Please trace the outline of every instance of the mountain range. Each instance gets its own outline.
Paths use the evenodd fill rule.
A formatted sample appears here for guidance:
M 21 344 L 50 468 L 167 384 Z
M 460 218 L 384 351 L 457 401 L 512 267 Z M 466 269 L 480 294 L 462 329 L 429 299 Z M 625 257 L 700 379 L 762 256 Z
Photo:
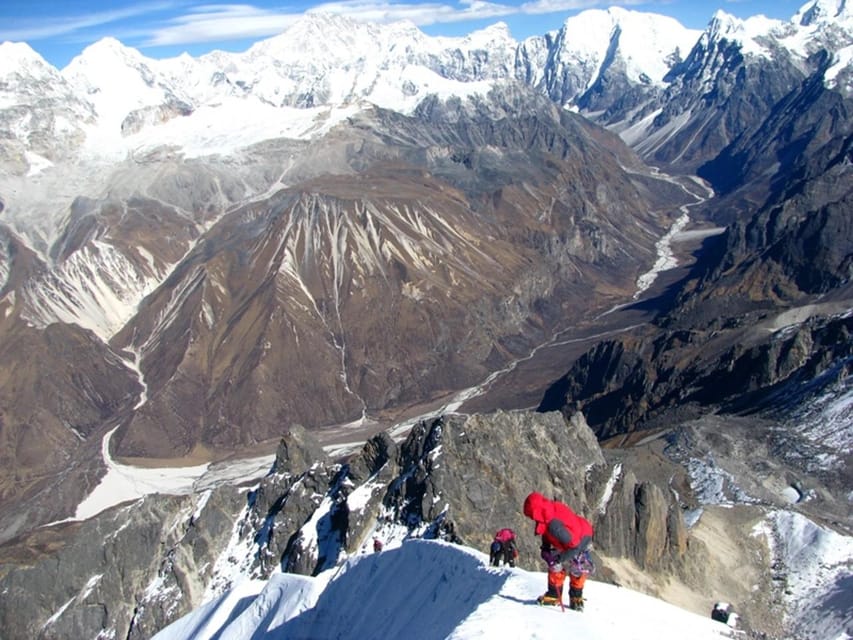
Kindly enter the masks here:
M 501 23 L 461 38 L 430 38 L 410 24 L 374 25 L 316 13 L 246 51 L 154 61 L 110 38 L 91 45 L 60 72 L 23 43 L 0 43 L 0 440 L 0 533 L 4 581 L 25 593 L 52 580 L 59 605 L 82 589 L 49 569 L 58 553 L 73 548 L 80 576 L 97 570 L 81 525 L 46 525 L 71 518 L 108 471 L 104 450 L 128 466 L 191 466 L 272 453 L 297 426 L 318 438 L 312 456 L 379 435 L 454 412 L 483 416 L 497 409 L 584 418 L 605 451 L 634 459 L 639 482 L 659 482 L 670 514 L 698 506 L 691 480 L 667 486 L 656 465 L 725 458 L 759 486 L 772 479 L 798 488 L 792 510 L 849 537 L 851 474 L 850 384 L 853 235 L 851 212 L 853 17 L 845 0 L 814 0 L 787 22 L 714 14 L 704 31 L 688 30 L 667 17 L 616 8 L 583 12 L 547 34 L 516 43 Z M 109 629 L 144 638 L 196 605 L 206 585 L 180 579 L 181 605 L 133 623 L 137 591 L 171 552 L 148 547 L 151 559 L 136 553 L 112 586 L 108 614 L 89 617 L 85 596 L 65 615 L 40 609 L 22 637 L 94 636 Z M 689 532 L 658 512 L 647 535 L 669 539 L 651 562 L 633 537 L 603 533 L 600 547 L 611 581 L 640 580 L 617 560 L 627 558 L 650 572 L 656 594 L 673 574 L 700 591 L 694 560 L 685 560 Z M 250 526 L 259 535 L 282 509 L 288 535 L 265 554 L 288 570 L 312 574 L 330 567 L 293 541 L 318 505 L 302 503 L 288 514 L 280 485 Z M 240 497 L 232 497 L 192 558 L 196 570 L 222 552 Z M 754 631 L 786 638 L 798 622 L 774 623 L 773 589 L 752 604 Z M 374 518 L 410 519 L 389 483 L 357 533 L 367 536 Z M 451 501 L 453 530 L 480 546 L 487 518 L 466 521 L 453 511 L 471 507 L 464 493 Z M 449 517 L 423 509 L 409 532 L 424 536 Z M 331 468 L 313 487 L 341 502 L 341 478 Z M 8 598 L 0 629 L 9 633 L 25 600 Z M 145 507 L 152 520 L 188 507 L 179 499 Z M 594 483 L 570 496 L 593 509 L 604 490 Z M 613 530 L 636 520 L 624 504 Z M 538 490 L 534 473 L 518 479 L 529 490 Z

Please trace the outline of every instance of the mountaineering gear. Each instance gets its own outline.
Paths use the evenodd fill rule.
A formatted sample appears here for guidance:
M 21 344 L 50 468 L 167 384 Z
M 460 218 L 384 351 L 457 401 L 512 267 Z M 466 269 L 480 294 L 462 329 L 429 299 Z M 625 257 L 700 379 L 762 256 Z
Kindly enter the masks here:
M 566 573 L 561 564 L 558 563 L 549 565 L 548 572 L 548 587 L 546 593 L 539 597 L 536 601 L 540 604 L 560 605 L 561 609 L 563 606 L 563 589 L 566 577 Z
M 582 588 L 578 589 L 570 586 L 569 593 L 569 608 L 576 611 L 582 612 L 584 608 L 584 600 L 582 594 Z
M 577 577 L 591 574 L 595 572 L 595 567 L 591 556 L 589 550 L 585 550 L 573 557 L 569 565 L 568 573 L 572 576 Z
M 550 538 L 557 541 L 556 543 L 563 547 L 569 547 L 572 543 L 572 535 L 567 529 L 564 523 L 555 518 L 548 522 L 547 527 L 547 533 Z
M 593 533 L 593 528 L 590 522 L 570 509 L 567 505 L 560 502 L 547 499 L 541 494 L 534 492 L 528 495 L 524 503 L 524 514 L 535 522 L 535 535 L 542 535 L 542 540 L 552 546 L 560 556 L 560 560 L 568 562 L 577 554 L 587 549 L 592 539 Z
M 494 539 L 502 543 L 505 543 L 510 541 L 514 541 L 516 536 L 513 530 L 509 528 L 503 528 L 498 531 L 495 535 Z
M 542 595 L 537 598 L 537 604 L 545 606 L 555 606 L 560 604 L 559 599 L 546 593 Z

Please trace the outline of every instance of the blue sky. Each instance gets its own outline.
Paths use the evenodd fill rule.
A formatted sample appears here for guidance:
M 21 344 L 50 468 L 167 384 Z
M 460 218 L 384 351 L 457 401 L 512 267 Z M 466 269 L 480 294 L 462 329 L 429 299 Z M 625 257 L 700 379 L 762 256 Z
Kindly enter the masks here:
M 742 18 L 758 14 L 789 20 L 807 0 L 615 0 L 600 2 L 593 0 L 465 0 L 458 2 L 451 0 L 335 0 L 319 3 L 279 0 L 255 0 L 250 2 L 207 0 L 114 0 L 110 2 L 87 0 L 0 0 L 0 41 L 25 41 L 56 67 L 62 68 L 86 46 L 104 37 L 111 36 L 153 58 L 173 57 L 185 51 L 195 56 L 212 50 L 243 51 L 256 41 L 280 33 L 307 11 L 327 11 L 375 22 L 409 19 L 430 35 L 462 35 L 500 21 L 506 22 L 515 38 L 520 39 L 558 28 L 566 18 L 584 9 L 616 6 L 673 16 L 689 28 L 703 28 L 716 10 L 720 9 Z

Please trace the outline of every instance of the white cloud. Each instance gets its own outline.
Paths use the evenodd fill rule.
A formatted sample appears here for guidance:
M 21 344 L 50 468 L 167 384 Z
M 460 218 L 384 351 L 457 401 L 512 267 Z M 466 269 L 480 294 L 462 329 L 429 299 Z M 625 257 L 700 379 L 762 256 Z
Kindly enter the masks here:
M 52 19 L 41 19 L 16 28 L 0 29 L 0 40 L 33 41 L 65 36 L 82 37 L 82 33 L 95 27 L 111 26 L 111 35 L 124 39 L 139 39 L 141 46 L 167 46 L 261 38 L 281 33 L 306 13 L 324 12 L 345 16 L 355 20 L 383 23 L 409 21 L 419 26 L 501 18 L 514 15 L 551 13 L 617 5 L 627 6 L 637 4 L 643 0 L 537 0 L 519 4 L 492 2 L 481 0 L 461 0 L 457 3 L 425 2 L 390 2 L 379 0 L 343 0 L 319 3 L 306 8 L 304 12 L 288 12 L 246 3 L 207 3 L 178 9 L 183 12 L 165 18 L 164 10 L 175 10 L 175 3 L 152 0 L 112 10 L 73 16 L 57 16 Z M 130 19 L 145 16 L 151 21 L 147 24 L 123 22 Z
M 0 41 L 28 41 L 41 40 L 53 37 L 71 34 L 94 27 L 120 22 L 127 19 L 166 10 L 174 7 L 174 2 L 164 1 L 142 3 L 110 10 L 71 16 L 54 16 L 50 18 L 41 17 L 37 20 L 27 21 L 5 19 L 6 24 L 22 23 L 22 26 L 4 29 L 0 28 Z
M 143 46 L 175 45 L 262 37 L 280 33 L 299 18 L 301 14 L 275 12 L 244 4 L 227 4 L 223 5 L 207 5 L 196 7 L 185 14 L 172 19 L 169 25 L 155 28 L 148 34 Z
M 574 11 L 597 8 L 605 8 L 613 6 L 628 6 L 646 4 L 650 4 L 645 0 L 615 0 L 611 2 L 601 2 L 594 0 L 538 0 L 531 2 L 526 2 L 519 7 L 518 13 L 531 14 L 539 14 Z

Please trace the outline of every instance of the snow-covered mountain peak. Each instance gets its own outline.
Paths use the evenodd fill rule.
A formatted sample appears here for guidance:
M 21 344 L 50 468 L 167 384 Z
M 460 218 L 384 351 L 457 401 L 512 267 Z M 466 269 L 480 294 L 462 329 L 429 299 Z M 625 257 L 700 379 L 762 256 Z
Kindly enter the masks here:
M 319 10 L 307 12 L 286 29 L 284 33 L 294 33 L 302 31 L 312 31 L 319 32 L 326 36 L 334 35 L 335 32 L 344 32 L 364 27 L 368 29 L 372 29 L 378 27 L 376 23 L 361 21 L 340 14 Z
M 825 47 L 829 41 L 831 50 L 840 50 L 853 41 L 853 16 L 847 0 L 814 0 L 803 6 L 797 14 L 788 22 L 771 19 L 759 14 L 744 20 L 735 17 L 722 10 L 717 10 L 702 37 L 707 41 L 714 42 L 723 40 L 738 43 L 743 53 L 772 57 L 772 43 L 778 43 L 797 56 L 806 58 L 817 49 Z
M 590 78 L 597 78 L 600 67 L 613 52 L 624 62 L 625 71 L 630 81 L 646 84 L 650 82 L 659 84 L 670 69 L 673 56 L 682 57 L 688 53 L 700 35 L 701 31 L 688 29 L 672 18 L 657 14 L 633 11 L 617 7 L 604 10 L 588 10 L 567 19 L 560 34 L 563 44 L 563 58 L 568 61 L 575 61 L 589 68 L 598 69 Z
M 0 78 L 15 74 L 27 75 L 32 77 L 54 76 L 58 71 L 27 44 L 22 42 L 5 41 L 0 44 Z
M 88 47 L 61 71 L 66 81 L 91 102 L 98 116 L 102 130 L 112 136 L 120 135 L 126 119 L 132 112 L 148 107 L 153 107 L 178 101 L 173 91 L 156 70 L 158 62 L 146 58 L 137 50 L 126 46 L 114 38 L 105 38 Z
M 79 76 L 90 76 L 111 71 L 119 67 L 134 67 L 145 64 L 147 59 L 136 49 L 126 46 L 114 37 L 106 37 L 82 49 L 81 53 L 73 58 L 62 71 L 66 77 Z
M 773 30 L 770 34 L 795 56 L 805 60 L 819 50 L 833 51 L 834 63 L 826 75 L 827 86 L 836 88 L 848 93 L 850 89 L 849 81 L 841 81 L 848 89 L 839 86 L 839 77 L 849 76 L 853 59 L 853 10 L 848 0 L 814 0 L 802 6 L 795 16 L 781 27 Z
M 730 42 L 737 43 L 743 53 L 769 57 L 772 52 L 759 40 L 773 32 L 781 32 L 785 23 L 759 15 L 743 20 L 721 10 L 717 10 L 711 20 L 702 38 L 707 42 L 716 43 L 724 40 Z
M 336 60 L 355 60 L 368 55 L 373 55 L 380 39 L 379 33 L 381 26 L 353 20 L 343 16 L 318 12 L 312 12 L 304 15 L 280 34 L 256 43 L 245 54 L 245 60 L 253 60 L 264 57 L 270 57 L 289 64 L 297 60 L 304 65 L 314 65 L 322 67 L 324 62 Z
M 466 36 L 463 40 L 470 46 L 484 48 L 492 46 L 516 46 L 517 42 L 512 36 L 508 25 L 504 22 L 498 22 L 483 29 L 475 31 Z
M 78 96 L 76 90 L 66 82 L 58 69 L 48 63 L 26 43 L 5 42 L 0 45 L 0 128 L 4 133 L 2 137 L 0 158 L 7 161 L 0 166 L 0 174 L 35 175 L 58 159 L 65 157 L 81 137 L 80 126 L 93 120 L 93 113 L 90 103 Z M 3 215 L 7 220 L 15 214 L 6 210 Z
M 801 7 L 798 13 L 794 16 L 793 21 L 803 26 L 811 26 L 820 23 L 840 21 L 850 23 L 853 19 L 853 10 L 850 3 L 845 0 L 814 0 Z M 848 24 L 848 28 L 852 25 Z

